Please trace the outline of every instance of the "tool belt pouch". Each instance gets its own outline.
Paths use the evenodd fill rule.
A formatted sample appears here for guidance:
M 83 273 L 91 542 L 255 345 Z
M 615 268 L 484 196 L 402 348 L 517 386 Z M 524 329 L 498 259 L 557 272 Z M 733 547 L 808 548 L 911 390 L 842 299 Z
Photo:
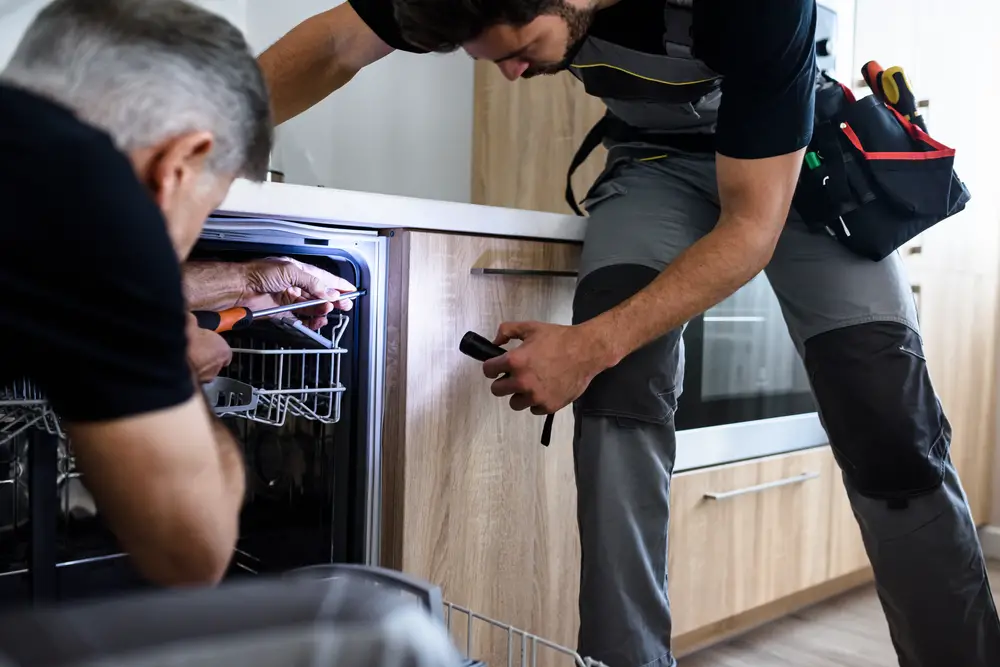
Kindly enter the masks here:
M 849 89 L 833 80 L 817 92 L 814 132 L 792 204 L 814 232 L 832 234 L 853 253 L 879 262 L 926 229 L 964 209 L 971 195 L 953 170 L 955 151 L 938 142 L 893 109 L 871 95 L 857 101 Z

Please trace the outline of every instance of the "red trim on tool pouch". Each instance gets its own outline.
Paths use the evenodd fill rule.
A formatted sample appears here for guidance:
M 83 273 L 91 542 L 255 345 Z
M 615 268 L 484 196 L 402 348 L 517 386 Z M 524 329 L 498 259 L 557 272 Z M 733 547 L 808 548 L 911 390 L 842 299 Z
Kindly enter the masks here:
M 917 126 L 913 124 L 890 105 L 885 105 L 897 118 L 914 140 L 924 143 L 935 149 L 934 151 L 922 152 L 866 152 L 855 132 L 847 123 L 842 124 L 841 129 L 858 151 L 862 153 L 867 160 L 930 160 L 954 157 L 956 151 L 933 139 Z

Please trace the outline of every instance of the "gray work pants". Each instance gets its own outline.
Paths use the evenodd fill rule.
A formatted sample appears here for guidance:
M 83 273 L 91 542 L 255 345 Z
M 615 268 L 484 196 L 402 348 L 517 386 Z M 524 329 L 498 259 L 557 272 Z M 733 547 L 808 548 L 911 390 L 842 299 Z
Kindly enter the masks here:
M 961 485 L 948 455 L 951 432 L 927 374 L 911 290 L 897 254 L 877 263 L 853 255 L 830 236 L 811 234 L 793 211 L 765 273 L 780 302 L 789 331 L 803 359 L 875 573 L 878 591 L 901 667 L 997 667 L 1000 663 L 1000 628 L 975 527 Z M 576 425 L 574 443 L 582 556 L 579 652 L 614 667 L 675 666 L 671 650 L 671 622 L 666 565 L 669 486 L 675 455 L 674 413 L 683 375 L 680 332 L 675 330 L 598 376 L 574 406 Z M 592 187 L 584 203 L 590 215 L 574 307 L 574 322 L 582 322 L 616 305 L 646 285 L 679 254 L 712 229 L 719 215 L 713 156 L 676 155 L 657 161 L 615 160 Z

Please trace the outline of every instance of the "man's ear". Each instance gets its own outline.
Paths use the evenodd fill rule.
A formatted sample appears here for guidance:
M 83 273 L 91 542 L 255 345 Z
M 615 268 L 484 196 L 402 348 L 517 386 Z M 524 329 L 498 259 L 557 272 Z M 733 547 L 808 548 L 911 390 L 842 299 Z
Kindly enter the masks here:
M 158 146 L 150 162 L 149 183 L 155 201 L 166 215 L 175 206 L 179 195 L 190 191 L 191 186 L 199 179 L 204 172 L 207 159 L 214 145 L 214 137 L 209 131 L 197 131 L 170 138 Z

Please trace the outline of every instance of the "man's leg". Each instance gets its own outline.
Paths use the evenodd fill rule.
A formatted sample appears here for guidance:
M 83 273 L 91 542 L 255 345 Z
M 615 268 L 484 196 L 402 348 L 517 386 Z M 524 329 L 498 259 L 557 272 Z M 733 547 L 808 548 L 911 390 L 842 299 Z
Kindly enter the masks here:
M 1000 625 L 990 591 L 978 537 L 959 479 L 949 457 L 951 430 L 931 383 L 922 347 L 911 289 L 898 254 L 878 263 L 852 255 L 831 237 L 810 234 L 793 214 L 766 274 L 781 301 L 786 321 L 803 356 L 817 402 L 874 570 L 878 592 L 901 667 L 987 667 L 1000 665 Z
M 670 649 L 671 620 L 667 592 L 667 542 L 669 483 L 675 452 L 673 416 L 683 374 L 680 330 L 665 335 L 598 376 L 573 407 L 576 420 L 574 447 L 578 500 L 578 517 L 582 551 L 579 652 L 614 667 L 639 667 L 645 665 L 675 666 Z M 719 213 L 690 174 L 705 171 L 705 183 L 711 185 L 711 159 L 671 158 L 659 163 L 628 162 L 610 170 L 590 191 L 586 205 L 590 215 L 574 309 L 574 322 L 583 322 L 617 305 L 652 281 L 666 265 L 713 226 Z

